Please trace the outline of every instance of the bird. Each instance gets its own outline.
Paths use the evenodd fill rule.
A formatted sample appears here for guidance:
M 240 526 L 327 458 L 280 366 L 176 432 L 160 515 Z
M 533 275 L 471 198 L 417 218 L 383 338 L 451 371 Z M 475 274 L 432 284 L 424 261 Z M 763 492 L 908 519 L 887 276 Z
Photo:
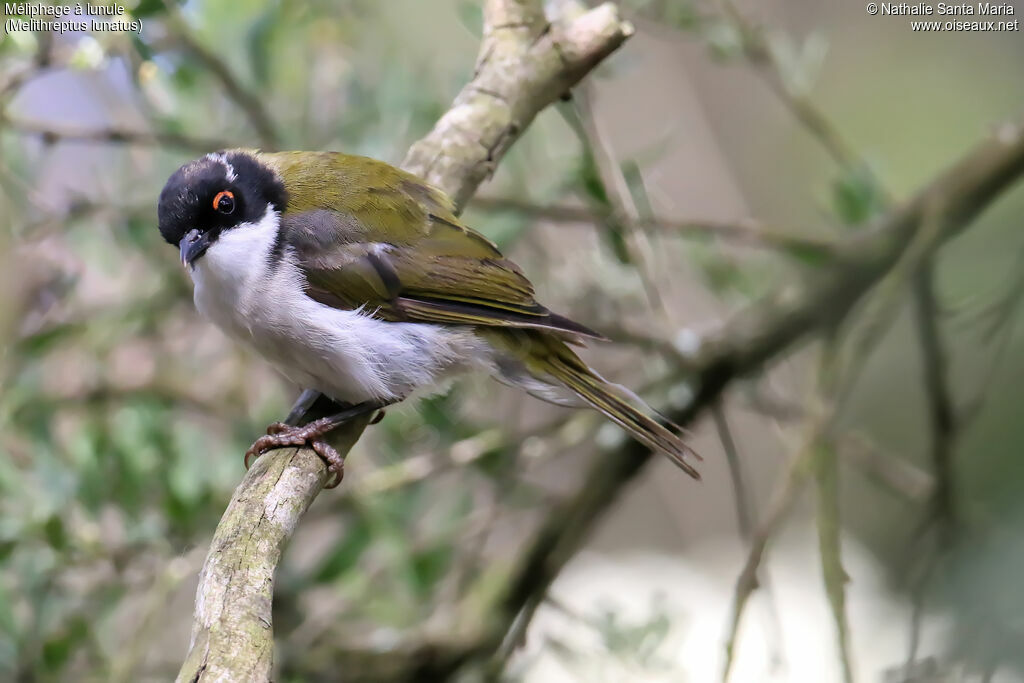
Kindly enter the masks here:
M 539 304 L 531 281 L 493 242 L 461 222 L 452 201 L 445 193 L 417 176 L 379 160 L 336 152 L 263 152 L 252 148 L 213 152 L 184 164 L 169 177 L 158 198 L 158 228 L 164 240 L 179 249 L 181 262 L 192 279 L 195 308 L 230 337 L 250 347 L 296 385 L 321 393 L 345 407 L 341 412 L 302 426 L 273 423 L 246 453 L 246 463 L 273 448 L 308 445 L 325 461 L 337 484 L 343 475 L 343 458 L 325 441 L 325 435 L 344 422 L 405 400 L 437 393 L 458 376 L 479 371 L 552 404 L 596 409 L 643 445 L 666 456 L 691 477 L 700 478 L 692 461 L 701 459 L 683 440 L 678 429 L 627 388 L 605 379 L 572 349 L 593 340 L 608 341 L 603 335 Z

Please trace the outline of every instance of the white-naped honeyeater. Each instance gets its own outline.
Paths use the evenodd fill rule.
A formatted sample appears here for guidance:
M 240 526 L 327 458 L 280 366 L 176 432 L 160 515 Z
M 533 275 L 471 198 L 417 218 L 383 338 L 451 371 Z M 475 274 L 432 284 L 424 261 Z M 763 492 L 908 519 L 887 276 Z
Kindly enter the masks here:
M 330 152 L 264 153 L 252 150 L 231 150 L 207 155 L 181 167 L 169 178 L 158 200 L 159 230 L 166 241 L 177 247 L 194 283 L 194 300 L 199 311 L 232 337 L 250 345 L 292 381 L 350 407 L 342 413 L 297 427 L 276 423 L 251 448 L 246 458 L 276 447 L 311 444 L 340 482 L 343 461 L 322 437 L 346 420 L 440 388 L 450 377 L 479 370 L 555 405 L 595 408 L 646 446 L 664 454 L 693 477 L 699 476 L 687 458 L 697 455 L 630 390 L 603 379 L 569 347 L 603 336 L 538 304 L 531 281 L 490 240 L 461 223 L 448 196 L 419 178 L 376 159 Z

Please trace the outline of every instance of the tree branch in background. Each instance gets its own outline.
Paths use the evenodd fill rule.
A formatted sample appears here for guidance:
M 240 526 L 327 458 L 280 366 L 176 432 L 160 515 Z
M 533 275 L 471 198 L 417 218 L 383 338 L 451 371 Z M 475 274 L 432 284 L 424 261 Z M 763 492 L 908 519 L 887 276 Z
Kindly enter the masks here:
M 949 532 L 955 527 L 957 520 L 953 489 L 952 459 L 957 431 L 957 418 L 948 382 L 948 363 L 938 319 L 939 314 L 935 291 L 933 260 L 929 259 L 922 266 L 914 280 L 913 287 L 916 317 L 917 335 L 921 347 L 930 422 L 931 456 L 935 479 L 932 510 L 940 524 Z
M 934 487 L 934 476 L 912 464 L 905 458 L 881 452 L 865 434 L 855 432 L 843 435 L 839 444 L 840 456 L 859 469 L 866 476 L 909 502 L 917 504 L 926 503 L 931 498 Z
M 756 518 L 751 508 L 752 499 L 743 477 L 743 469 L 735 439 L 729 426 L 723 400 L 719 399 L 712 404 L 710 411 L 726 456 L 732 484 L 740 536 L 744 542 L 752 544 L 754 540 Z M 781 663 L 784 659 L 782 644 L 782 629 L 774 595 L 769 578 L 764 572 L 760 572 L 758 567 L 753 567 L 753 585 L 761 587 L 764 593 L 766 607 L 767 625 L 766 631 L 770 634 L 769 644 L 772 649 L 771 657 L 773 661 Z M 731 645 L 728 651 L 730 657 L 732 650 Z
M 431 132 L 412 147 L 403 166 L 447 192 L 461 207 L 539 111 L 565 93 L 633 33 L 631 25 L 620 20 L 614 5 L 604 4 L 577 17 L 565 25 L 547 23 L 539 0 L 490 0 L 485 4 L 483 40 L 474 76 Z M 274 568 L 300 517 L 327 480 L 324 462 L 309 449 L 291 449 L 264 454 L 241 482 L 216 532 L 197 593 L 195 621 L 189 655 L 179 674 L 179 681 L 217 680 L 223 676 L 269 681 L 272 665 L 271 600 Z M 366 426 L 362 423 L 343 426 L 334 437 L 343 441 L 338 451 L 346 454 Z M 441 656 L 448 667 L 459 663 Z M 425 666 L 421 658 L 409 665 Z M 397 659 L 402 654 L 394 651 L 388 656 Z M 222 561 L 230 553 L 235 561 Z
M 711 404 L 731 381 L 749 374 L 811 335 L 834 327 L 870 289 L 889 272 L 925 224 L 925 208 L 941 196 L 945 218 L 934 242 L 928 242 L 928 254 L 959 233 L 981 211 L 1024 174 L 1024 132 L 1019 124 L 1008 124 L 1002 133 L 981 143 L 917 193 L 916 197 L 879 218 L 867 233 L 855 235 L 839 251 L 838 267 L 807 275 L 802 284 L 786 286 L 746 308 L 718 330 L 705 336 L 690 364 L 695 397 L 685 405 L 667 413 L 672 422 L 685 426 L 704 408 Z M 555 510 L 527 546 L 502 609 L 504 621 L 534 594 L 546 592 L 551 582 L 583 542 L 602 514 L 644 467 L 653 454 L 633 442 L 595 458 L 582 485 Z M 770 513 L 762 524 L 767 526 L 773 517 Z
M 639 222 L 641 216 L 627 180 L 620 164 L 616 159 L 604 128 L 593 110 L 593 95 L 585 85 L 574 98 L 572 108 L 562 108 L 563 116 L 576 133 L 585 154 L 597 171 L 595 181 L 602 187 L 603 199 L 609 210 L 604 212 L 605 229 L 624 232 L 622 244 L 626 253 L 622 255 L 631 262 L 641 282 L 649 306 L 670 321 L 671 317 L 655 285 L 654 256 L 650 241 Z
M 473 78 L 457 96 L 451 109 L 443 115 L 430 133 L 411 147 L 403 167 L 447 191 L 459 207 L 464 206 L 481 182 L 492 174 L 497 162 L 541 109 L 563 96 L 593 68 L 633 34 L 633 26 L 620 20 L 614 4 L 607 3 L 574 18 L 569 23 L 548 23 L 538 0 L 489 0 L 484 6 L 483 42 Z
M 835 625 L 839 655 L 844 683 L 853 683 L 845 589 L 848 578 L 842 564 L 838 460 L 832 430 L 836 417 L 836 406 L 828 405 L 828 416 L 820 420 L 815 442 L 810 445 L 813 450 L 812 468 L 814 472 L 816 489 L 816 521 L 819 539 L 819 552 L 825 589 Z M 829 339 L 824 353 L 826 358 L 822 368 L 820 381 L 822 398 L 833 399 L 836 369 L 833 360 L 827 358 L 834 353 L 833 340 Z
M 925 389 L 930 427 L 930 448 L 934 479 L 926 517 L 914 539 L 909 582 L 912 607 L 907 660 L 904 668 L 908 679 L 916 666 L 928 591 L 941 559 L 950 549 L 957 522 L 954 502 L 952 460 L 958 423 L 948 385 L 946 356 L 941 337 L 938 304 L 934 287 L 934 259 L 928 258 L 921 263 L 914 276 L 912 286 L 917 336 L 921 347 Z
M 802 446 L 790 462 L 782 483 L 776 491 L 762 520 L 753 534 L 746 561 L 736 581 L 730 626 L 727 634 L 722 677 L 723 682 L 728 680 L 735 653 L 735 646 L 741 619 L 748 599 L 759 586 L 758 576 L 765 551 L 769 542 L 777 533 L 796 501 L 812 471 L 820 450 L 834 419 L 834 386 L 836 371 L 836 351 L 833 340 L 822 349 L 819 363 L 815 403 L 815 408 L 807 424 Z
M 1021 308 L 1019 303 L 1024 294 L 1024 249 L 1020 249 L 1011 272 L 1010 282 L 1003 293 L 992 303 L 984 307 L 974 319 L 984 329 L 982 342 L 989 345 L 987 355 L 989 359 L 987 368 L 981 373 L 982 377 L 977 390 L 977 395 L 965 402 L 966 406 L 960 409 L 959 427 L 961 431 L 979 414 L 987 395 L 987 388 L 991 385 L 1000 369 L 1005 355 L 1011 345 L 1011 341 Z
M 831 259 L 838 242 L 834 240 L 796 235 L 769 228 L 754 220 L 746 220 L 733 222 L 704 219 L 674 220 L 662 217 L 640 218 L 636 220 L 637 226 L 654 228 L 668 235 L 677 234 L 681 236 L 725 240 L 760 248 L 776 249 L 787 255 L 802 255 L 823 259 Z M 471 206 L 485 211 L 517 213 L 527 217 L 560 222 L 599 223 L 607 220 L 613 216 L 583 207 L 564 205 L 543 206 L 513 198 L 499 197 L 481 197 L 473 199 Z
M 725 408 L 721 400 L 716 400 L 711 407 L 711 413 L 726 457 L 734 492 L 738 527 L 742 538 L 749 540 L 753 531 L 754 516 L 750 508 L 750 496 L 743 477 L 742 464 L 740 460 L 736 443 L 726 417 Z
M 145 131 L 114 127 L 88 129 L 84 128 L 44 124 L 10 117 L 4 112 L 0 112 L 0 125 L 20 134 L 39 135 L 47 142 L 55 142 L 59 140 L 120 144 L 130 144 L 174 147 L 194 152 L 204 152 L 232 147 L 231 143 L 218 139 L 197 137 L 169 131 Z
M 194 58 L 222 84 L 225 93 L 244 113 L 260 140 L 260 145 L 264 150 L 271 151 L 278 149 L 281 141 L 280 136 L 262 100 L 255 94 L 244 87 L 224 60 L 214 52 L 202 44 L 196 37 L 176 4 L 168 0 L 164 2 L 167 10 L 167 21 L 175 37 Z

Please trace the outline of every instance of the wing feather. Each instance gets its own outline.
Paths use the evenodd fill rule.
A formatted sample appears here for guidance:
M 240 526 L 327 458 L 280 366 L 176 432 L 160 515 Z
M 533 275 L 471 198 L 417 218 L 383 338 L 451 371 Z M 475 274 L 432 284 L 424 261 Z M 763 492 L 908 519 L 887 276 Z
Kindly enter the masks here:
M 413 176 L 379 161 L 339 154 L 321 154 L 317 188 L 306 176 L 286 173 L 289 202 L 283 215 L 278 249 L 288 249 L 305 277 L 308 296 L 331 307 L 352 309 L 361 307 L 383 320 L 548 329 L 569 337 L 580 336 L 604 339 L 598 332 L 553 313 L 536 301 L 533 286 L 516 264 L 505 258 L 495 244 L 458 220 L 446 195 Z M 282 169 L 296 160 L 286 154 L 270 155 Z M 360 184 L 373 190 L 354 195 Z M 301 166 L 303 174 L 310 174 L 308 159 Z

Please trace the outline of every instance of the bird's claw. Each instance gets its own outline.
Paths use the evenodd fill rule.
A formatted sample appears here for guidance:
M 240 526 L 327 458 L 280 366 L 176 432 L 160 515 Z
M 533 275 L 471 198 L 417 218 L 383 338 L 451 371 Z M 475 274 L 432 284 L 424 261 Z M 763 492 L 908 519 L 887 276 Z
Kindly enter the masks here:
M 268 426 L 267 435 L 259 437 L 245 453 L 244 462 L 246 470 L 250 468 L 252 461 L 270 450 L 287 447 L 300 447 L 308 444 L 327 465 L 330 476 L 324 488 L 334 488 L 341 483 L 344 473 L 344 460 L 335 448 L 320 438 L 322 434 L 315 422 L 298 428 L 278 422 Z
M 319 440 L 314 440 L 311 444 L 312 448 L 317 454 L 327 465 L 328 471 L 330 476 L 324 486 L 325 489 L 331 489 L 337 487 L 342 482 L 344 475 L 344 460 L 335 448 L 325 441 Z

